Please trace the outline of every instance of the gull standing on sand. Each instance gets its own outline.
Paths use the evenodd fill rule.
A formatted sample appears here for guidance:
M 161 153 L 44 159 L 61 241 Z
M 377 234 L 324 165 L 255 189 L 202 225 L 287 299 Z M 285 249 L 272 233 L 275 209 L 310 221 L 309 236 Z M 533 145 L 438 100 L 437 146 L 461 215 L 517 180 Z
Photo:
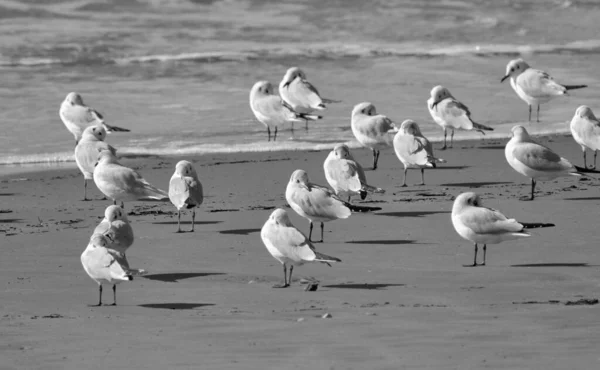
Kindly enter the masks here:
M 576 111 L 575 114 L 570 123 L 570 128 L 573 138 L 581 147 L 583 152 L 584 168 L 588 168 L 586 161 L 586 148 L 594 151 L 594 165 L 590 169 L 596 169 L 596 160 L 597 152 L 600 148 L 600 123 L 590 108 L 582 104 Z
M 539 115 L 540 105 L 549 101 L 559 96 L 568 95 L 567 90 L 579 89 L 587 87 L 587 85 L 561 85 L 554 81 L 553 77 L 543 71 L 532 68 L 521 58 L 512 60 L 507 64 L 505 76 L 499 81 L 502 82 L 510 77 L 510 82 L 513 89 L 521 99 L 527 103 L 529 108 L 529 122 L 531 119 L 532 105 L 537 105 L 537 122 L 539 122 Z
M 95 110 L 85 105 L 81 96 L 81 95 L 75 92 L 71 92 L 66 97 L 62 103 L 59 112 L 60 117 L 66 127 L 74 136 L 76 142 L 77 144 L 85 128 L 91 125 L 102 124 L 108 133 L 113 132 L 128 132 L 131 130 L 106 124 L 102 115 Z
M 278 126 L 283 125 L 287 123 L 291 123 L 292 131 L 294 122 L 301 122 L 311 120 L 317 120 L 322 118 L 321 116 L 295 112 L 289 107 L 284 104 L 280 96 L 274 94 L 274 90 L 272 84 L 267 81 L 259 81 L 255 83 L 250 92 L 250 106 L 257 120 L 266 126 L 268 134 L 268 142 L 271 138 L 271 127 L 274 127 L 274 135 L 273 140 L 276 141 Z
M 444 136 L 444 146 L 440 149 L 444 151 L 447 147 L 446 143 L 447 131 L 449 128 L 451 131 L 451 139 L 450 148 L 453 148 L 453 142 L 454 130 L 477 131 L 485 135 L 484 130 L 492 131 L 495 129 L 475 122 L 471 118 L 471 114 L 467 106 L 454 98 L 447 88 L 439 85 L 433 88 L 430 93 L 430 97 L 427 102 L 428 109 L 434 121 L 443 128 Z
M 377 169 L 377 163 L 381 149 L 391 146 L 393 138 L 389 133 L 397 132 L 397 128 L 389 118 L 381 114 L 377 114 L 375 106 L 369 102 L 363 102 L 358 104 L 353 108 L 351 120 L 351 128 L 354 135 L 360 144 L 372 150 L 373 154 L 373 170 Z
M 311 241 L 313 226 L 313 222 L 321 222 L 321 238 L 320 242 L 323 242 L 324 222 L 335 220 L 341 218 L 348 218 L 351 214 L 350 205 L 340 199 L 328 188 L 318 185 L 310 183 L 307 173 L 303 170 L 299 169 L 292 174 L 286 189 L 286 199 L 293 210 L 301 216 L 309 220 L 310 224 L 309 241 Z
M 341 262 L 340 259 L 322 254 L 316 251 L 314 246 L 291 222 L 285 210 L 279 208 L 273 211 L 261 230 L 261 238 L 264 244 L 271 255 L 283 265 L 284 277 L 284 283 L 273 286 L 275 288 L 284 288 L 290 286 L 292 279 L 292 273 L 294 266 L 300 266 L 305 263 L 314 262 L 320 262 L 328 264 L 334 262 Z M 289 279 L 287 275 L 287 265 L 289 265 Z
M 181 223 L 181 209 L 192 209 L 192 224 L 190 232 L 194 232 L 195 218 L 195 208 L 203 203 L 203 187 L 193 166 L 189 161 L 184 160 L 177 162 L 175 171 L 170 180 L 168 196 L 173 205 L 178 209 L 178 232 L 181 232 L 180 221 Z
M 96 185 L 101 192 L 108 198 L 113 200 L 114 204 L 118 201 L 124 202 L 124 201 L 147 200 L 156 200 L 165 201 L 169 199 L 168 194 L 164 191 L 155 187 L 146 181 L 139 173 L 132 169 L 124 166 L 119 163 L 116 156 L 109 151 L 104 150 L 99 153 L 98 162 L 94 170 L 93 178 Z
M 478 266 L 477 261 L 478 243 L 483 244 L 483 261 L 480 265 L 486 265 L 486 254 L 487 244 L 496 244 L 508 240 L 528 237 L 531 235 L 524 229 L 547 227 L 552 227 L 556 225 L 549 223 L 520 223 L 513 219 L 507 219 L 503 214 L 496 210 L 488 208 L 482 206 L 480 196 L 473 192 L 468 192 L 460 194 L 455 200 L 452 209 L 452 223 L 457 233 L 463 238 L 474 243 L 474 261 L 472 266 Z
M 129 222 L 125 212 L 120 206 L 114 205 L 110 205 L 105 209 L 104 218 L 94 230 L 94 234 L 102 234 L 108 237 L 111 241 L 107 247 L 118 252 L 124 254 L 127 250 L 134 242 L 134 237 L 133 230 Z
M 74 152 L 76 163 L 84 177 L 84 201 L 88 200 L 87 195 L 87 181 L 93 178 L 93 174 L 99 151 L 103 150 L 107 150 L 116 156 L 116 149 L 103 141 L 106 137 L 106 131 L 102 125 L 97 125 L 88 127 L 84 130 L 81 139 L 76 146 Z
M 123 281 L 129 281 L 133 280 L 126 258 L 124 255 L 107 248 L 110 243 L 109 238 L 101 234 L 93 234 L 87 247 L 81 255 L 81 261 L 86 273 L 99 285 L 99 301 L 97 306 L 102 306 L 102 284 L 113 284 L 113 296 L 114 300 L 112 305 L 116 305 L 116 285 Z
M 326 109 L 326 104 L 341 102 L 336 100 L 322 98 L 316 88 L 308 81 L 304 72 L 298 67 L 290 67 L 279 84 L 279 93 L 287 106 L 295 112 L 303 114 L 308 114 Z M 308 120 L 306 120 L 306 129 L 308 129 Z
M 524 126 L 517 125 L 512 128 L 512 137 L 505 147 L 505 156 L 507 161 L 512 168 L 519 173 L 527 177 L 531 178 L 531 193 L 530 200 L 534 200 L 534 193 L 537 180 L 551 180 L 558 177 L 567 176 L 581 176 L 582 172 L 590 172 L 585 169 L 575 166 L 566 159 L 561 157 L 550 149 L 532 140 Z
M 386 193 L 383 189 L 372 186 L 367 184 L 365 173 L 361 165 L 355 161 L 351 154 L 347 145 L 343 144 L 337 144 L 329 154 L 324 163 L 324 170 L 325 176 L 329 184 L 334 190 L 337 196 L 342 197 L 347 196 L 349 203 L 351 195 L 360 194 L 361 199 L 366 199 L 367 192 L 378 193 Z
M 404 179 L 402 187 L 407 187 L 406 182 L 407 170 L 410 168 L 420 168 L 422 181 L 420 185 L 425 185 L 424 176 L 424 168 L 435 168 L 437 163 L 445 163 L 445 159 L 435 158 L 433 154 L 433 145 L 423 136 L 417 123 L 412 120 L 405 120 L 402 124 L 399 131 L 395 136 L 393 142 L 394 149 L 398 158 L 404 165 Z

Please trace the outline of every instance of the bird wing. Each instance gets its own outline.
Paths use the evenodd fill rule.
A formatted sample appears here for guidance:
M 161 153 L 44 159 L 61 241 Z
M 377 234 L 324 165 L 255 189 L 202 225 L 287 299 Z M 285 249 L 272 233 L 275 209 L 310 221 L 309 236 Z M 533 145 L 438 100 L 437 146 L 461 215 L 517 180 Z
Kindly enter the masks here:
M 473 129 L 473 123 L 470 117 L 470 112 L 468 108 L 462 103 L 452 98 L 448 98 L 438 105 L 442 111 L 442 115 L 444 120 L 450 124 L 453 128 L 460 129 L 469 130 Z
M 407 166 L 425 166 L 428 162 L 428 154 L 425 147 L 415 136 L 408 134 L 397 134 L 394 140 L 394 149 L 399 159 Z
M 306 261 L 310 261 L 315 259 L 314 247 L 304 234 L 299 231 L 296 227 L 283 225 L 279 224 L 280 225 L 273 225 L 270 235 L 271 242 L 286 256 L 293 259 L 300 259 Z
M 88 107 L 79 105 L 68 105 L 62 112 L 63 118 L 79 126 L 84 126 L 86 127 L 95 122 L 97 123 L 103 121 L 102 116 L 92 109 Z
M 168 193 L 170 201 L 179 209 L 183 207 L 186 203 L 190 197 L 190 190 L 188 184 L 185 179 L 177 175 L 176 175 L 171 178 L 169 185 L 169 189 Z
M 358 192 L 361 188 L 361 180 L 359 176 L 358 168 L 356 162 L 343 159 L 335 159 L 328 162 L 327 169 L 329 176 L 336 181 L 339 188 L 344 191 L 353 191 Z
M 566 91 L 565 87 L 555 82 L 552 76 L 543 71 L 530 68 L 517 77 L 516 82 L 518 85 L 526 95 L 536 98 L 542 98 L 551 95 L 563 95 Z
M 531 169 L 546 172 L 558 172 L 568 170 L 574 168 L 572 164 L 567 160 L 563 158 L 545 146 L 531 142 L 522 142 L 515 144 L 512 153 L 515 159 Z
M 507 219 L 503 214 L 496 210 L 483 207 L 468 207 L 463 210 L 459 216 L 460 221 L 467 227 L 477 234 L 499 234 L 515 232 L 519 232 L 523 230 L 523 225 L 519 223 L 514 219 Z
M 296 78 L 288 87 L 288 96 L 294 100 L 295 105 L 300 106 L 306 108 L 311 108 L 315 109 L 323 103 L 321 98 L 318 92 L 314 86 L 307 81 L 299 78 Z

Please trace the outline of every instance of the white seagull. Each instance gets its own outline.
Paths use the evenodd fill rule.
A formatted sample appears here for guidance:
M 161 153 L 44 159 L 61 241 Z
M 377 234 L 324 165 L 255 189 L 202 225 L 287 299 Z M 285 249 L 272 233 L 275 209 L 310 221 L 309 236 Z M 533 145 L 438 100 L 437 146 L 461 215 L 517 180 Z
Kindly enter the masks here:
M 389 133 L 395 133 L 398 129 L 389 118 L 381 114 L 377 114 L 375 106 L 369 102 L 363 102 L 358 104 L 353 108 L 351 120 L 351 128 L 354 135 L 358 142 L 365 147 L 370 148 L 373 153 L 373 169 L 376 169 L 381 149 L 391 146 L 393 138 Z
M 192 209 L 192 221 L 191 232 L 194 232 L 195 216 L 195 207 L 200 206 L 203 201 L 203 187 L 193 166 L 189 161 L 183 160 L 177 163 L 175 171 L 170 180 L 168 196 L 172 203 L 178 210 L 178 232 L 181 232 L 180 222 L 182 209 Z
M 66 127 L 74 136 L 76 143 L 78 142 L 85 128 L 91 125 L 95 125 L 99 124 L 103 125 L 105 129 L 108 133 L 113 132 L 128 132 L 131 130 L 106 124 L 102 115 L 95 110 L 85 105 L 81 96 L 81 95 L 75 92 L 70 92 L 65 98 L 61 105 L 59 112 L 60 117 Z
M 505 156 L 507 161 L 512 168 L 519 173 L 527 177 L 531 178 L 531 193 L 530 200 L 534 200 L 534 193 L 537 180 L 551 180 L 558 177 L 567 176 L 581 176 L 583 172 L 590 172 L 585 169 L 575 166 L 566 159 L 561 157 L 550 149 L 534 141 L 523 126 L 517 125 L 512 128 L 512 137 L 505 147 Z
M 250 106 L 257 120 L 266 126 L 268 134 L 268 142 L 271 138 L 271 127 L 274 127 L 274 135 L 273 140 L 276 141 L 278 126 L 283 125 L 287 123 L 291 123 L 292 131 L 294 122 L 304 122 L 310 120 L 314 121 L 322 118 L 321 116 L 295 112 L 289 106 L 285 105 L 281 97 L 274 93 L 274 89 L 271 83 L 267 81 L 259 81 L 255 83 L 250 92 Z
M 109 151 L 104 150 L 99 153 L 98 162 L 94 170 L 93 178 L 96 185 L 101 192 L 108 198 L 112 199 L 115 205 L 117 201 L 154 200 L 165 201 L 169 199 L 168 194 L 164 191 L 155 187 L 146 181 L 139 173 L 132 169 L 124 166 L 119 163 L 116 156 Z
M 113 305 L 116 305 L 116 285 L 124 281 L 129 281 L 133 280 L 127 261 L 124 255 L 106 247 L 110 244 L 109 238 L 101 234 L 93 234 L 87 247 L 81 255 L 81 261 L 86 273 L 99 285 L 99 301 L 97 306 L 102 306 L 102 284 L 113 284 L 113 296 L 114 300 Z
M 308 81 L 304 72 L 299 67 L 291 67 L 286 72 L 279 85 L 279 93 L 287 106 L 295 112 L 303 114 L 308 114 L 326 109 L 326 104 L 340 102 L 340 101 L 324 98 L 322 98 L 316 88 Z M 308 124 L 308 120 L 306 120 L 306 125 Z
M 556 225 L 549 223 L 520 223 L 513 219 L 506 218 L 503 214 L 496 210 L 488 208 L 482 206 L 480 197 L 476 193 L 470 192 L 460 194 L 455 200 L 452 209 L 452 223 L 457 233 L 463 238 L 474 243 L 474 261 L 472 266 L 478 266 L 477 261 L 478 243 L 483 244 L 483 261 L 480 265 L 486 265 L 486 254 L 487 244 L 496 244 L 508 240 L 528 237 L 531 235 L 524 229 L 546 227 L 551 227 Z
M 435 168 L 437 163 L 445 163 L 446 160 L 434 157 L 432 144 L 423 136 L 417 123 L 412 120 L 405 120 L 402 124 L 399 131 L 395 136 L 393 142 L 395 153 L 404 166 L 404 179 L 402 187 L 407 187 L 406 182 L 407 170 L 410 168 L 420 168 L 422 181 L 421 185 L 425 185 L 424 176 L 424 168 Z
M 519 58 L 510 61 L 507 65 L 505 75 L 500 82 L 510 78 L 510 82 L 513 89 L 521 99 L 527 103 L 529 108 L 529 122 L 531 118 L 532 105 L 537 105 L 537 122 L 539 122 L 539 115 L 540 105 L 549 101 L 559 96 L 568 95 L 567 91 L 587 87 L 587 85 L 562 85 L 554 81 L 553 77 L 546 72 L 531 68 L 524 60 Z
M 329 154 L 323 164 L 325 176 L 329 184 L 334 190 L 339 197 L 343 197 L 347 196 L 349 203 L 351 195 L 360 194 L 361 199 L 365 199 L 368 192 L 377 193 L 386 193 L 383 189 L 372 186 L 367 183 L 366 177 L 362 167 L 352 156 L 347 145 L 343 144 L 337 144 Z
M 102 125 L 88 126 L 83 132 L 81 139 L 76 146 L 74 152 L 75 160 L 77 165 L 84 177 L 84 200 L 88 200 L 87 195 L 87 181 L 93 178 L 93 174 L 99 151 L 103 150 L 107 150 L 116 155 L 116 149 L 103 141 L 106 137 L 106 131 Z
M 590 169 L 596 169 L 596 158 L 597 152 L 600 148 L 600 122 L 589 107 L 582 105 L 576 111 L 570 123 L 570 128 L 573 138 L 581 147 L 583 152 L 584 168 L 587 168 L 586 157 L 586 149 L 591 149 L 594 153 L 594 165 Z
M 485 135 L 484 130 L 493 131 L 493 128 L 474 122 L 471 118 L 471 114 L 468 107 L 453 97 L 447 88 L 439 85 L 433 88 L 430 93 L 430 97 L 427 102 L 428 109 L 434 121 L 443 128 L 444 136 L 444 146 L 440 149 L 444 151 L 447 147 L 446 143 L 447 129 L 451 130 L 451 138 L 450 149 L 453 145 L 454 130 L 477 131 Z
M 120 206 L 114 205 L 110 205 L 105 209 L 104 218 L 94 230 L 94 234 L 103 234 L 109 237 L 110 241 L 108 248 L 113 249 L 120 253 L 124 254 L 134 242 L 134 235 L 133 230 L 130 224 L 125 211 Z
M 284 283 L 273 286 L 275 288 L 284 288 L 290 286 L 292 279 L 292 273 L 294 266 L 300 266 L 305 263 L 314 262 L 320 262 L 328 264 L 335 262 L 341 262 L 341 260 L 335 257 L 325 255 L 316 251 L 314 246 L 291 222 L 285 210 L 281 209 L 276 209 L 272 213 L 264 225 L 261 230 L 261 238 L 264 244 L 271 255 L 283 265 L 284 275 Z M 289 278 L 287 275 L 287 265 L 289 265 Z

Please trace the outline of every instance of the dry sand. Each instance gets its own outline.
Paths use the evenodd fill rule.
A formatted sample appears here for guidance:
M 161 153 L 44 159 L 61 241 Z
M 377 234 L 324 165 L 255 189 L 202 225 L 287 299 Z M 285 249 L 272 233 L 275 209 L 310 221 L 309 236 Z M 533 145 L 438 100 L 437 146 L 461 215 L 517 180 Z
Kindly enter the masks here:
M 387 189 L 384 195 L 369 196 L 365 205 L 380 206 L 383 210 L 326 223 L 325 242 L 316 248 L 344 260 L 330 268 L 320 263 L 296 268 L 293 285 L 287 289 L 270 288 L 283 278 L 281 266 L 267 253 L 258 233 L 273 208 L 286 206 L 284 194 L 289 175 L 297 168 L 306 169 L 313 182 L 326 185 L 322 164 L 328 152 L 290 152 L 204 156 L 193 159 L 207 196 L 198 213 L 195 233 L 176 234 L 176 213 L 172 204 L 134 202 L 125 204 L 137 238 L 128 255 L 132 267 L 147 269 L 151 275 L 118 286 L 118 306 L 88 307 L 97 302 L 97 285 L 84 273 L 79 257 L 109 200 L 82 201 L 82 177 L 75 168 L 2 177 L 0 185 L 0 225 L 2 249 L 0 263 L 0 368 L 5 369 L 369 369 L 430 368 L 443 369 L 594 369 L 600 365 L 600 323 L 597 305 L 566 305 L 570 301 L 599 297 L 600 234 L 597 223 L 600 180 L 568 178 L 538 184 L 538 198 L 531 203 L 517 200 L 529 192 L 529 182 L 504 162 L 504 140 L 457 142 L 454 149 L 436 153 L 449 163 L 426 173 L 426 186 L 412 186 L 421 180 L 417 170 L 409 171 L 408 188 L 402 188 L 402 167 L 391 149 L 382 152 L 379 170 L 366 172 L 370 183 Z M 554 222 L 555 228 L 535 230 L 530 238 L 488 246 L 488 266 L 471 268 L 473 247 L 454 232 L 450 218 L 453 196 L 471 189 L 481 194 L 484 204 L 524 222 Z M 152 183 L 166 189 L 177 158 L 124 159 L 122 163 L 136 168 Z M 540 139 L 576 164 L 582 164 L 580 148 L 567 136 Z M 317 292 L 305 292 L 300 277 L 313 277 L 321 281 Z M 354 150 L 354 157 L 366 166 L 372 162 L 369 150 Z M 293 223 L 307 233 L 308 222 L 289 210 Z M 104 303 L 112 303 L 111 290 L 104 289 Z M 89 195 L 101 197 L 92 183 Z M 184 215 L 186 229 L 191 215 Z M 333 318 L 320 318 L 328 312 Z

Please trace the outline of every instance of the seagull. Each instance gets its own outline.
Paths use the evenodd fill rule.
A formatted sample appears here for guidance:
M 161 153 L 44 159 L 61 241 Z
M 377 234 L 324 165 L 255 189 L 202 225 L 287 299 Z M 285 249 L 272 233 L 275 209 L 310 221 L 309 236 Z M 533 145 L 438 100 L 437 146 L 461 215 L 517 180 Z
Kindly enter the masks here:
M 434 157 L 432 144 L 423 136 L 417 123 L 412 120 L 405 120 L 401 125 L 399 132 L 395 136 L 393 141 L 394 149 L 398 158 L 404 165 L 404 179 L 402 187 L 406 187 L 406 177 L 408 168 L 420 168 L 422 181 L 421 185 L 425 185 L 424 176 L 424 168 L 435 168 L 437 163 L 445 163 L 446 160 Z
M 203 203 L 203 187 L 193 166 L 189 161 L 183 160 L 177 163 L 176 166 L 175 171 L 170 180 L 168 196 L 172 203 L 178 210 L 178 232 L 181 232 L 180 221 L 181 223 L 181 209 L 192 209 L 192 221 L 191 232 L 194 232 L 195 216 L 195 208 Z
M 102 115 L 95 110 L 85 105 L 81 96 L 81 95 L 75 92 L 70 92 L 65 98 L 61 105 L 59 112 L 60 117 L 66 127 L 74 136 L 76 142 L 77 144 L 85 128 L 91 125 L 102 124 L 107 133 L 116 132 L 128 132 L 131 130 L 106 124 Z
M 129 266 L 125 257 L 126 256 L 106 247 L 110 244 L 109 238 L 101 234 L 93 234 L 87 247 L 81 255 L 81 261 L 86 273 L 99 285 L 99 301 L 97 306 L 102 306 L 102 284 L 113 284 L 113 296 L 114 300 L 112 305 L 116 305 L 116 285 L 124 281 L 132 281 L 133 277 L 129 270 Z
M 375 106 L 369 102 L 363 102 L 358 104 L 353 108 L 351 120 L 351 128 L 355 137 L 361 145 L 371 149 L 373 153 L 373 170 L 377 169 L 377 163 L 381 149 L 391 146 L 393 138 L 388 134 L 397 132 L 397 128 L 389 118 L 383 115 L 377 114 Z
M 134 242 L 134 237 L 133 230 L 126 215 L 126 212 L 119 205 L 110 205 L 105 209 L 104 218 L 94 230 L 94 234 L 102 234 L 108 237 L 111 241 L 107 247 L 118 252 L 124 254 L 127 250 Z
M 286 189 L 286 199 L 293 210 L 301 216 L 309 220 L 310 224 L 309 241 L 311 241 L 313 226 L 313 222 L 321 222 L 321 242 L 323 242 L 324 222 L 335 220 L 341 218 L 348 218 L 351 214 L 350 205 L 339 198 L 328 188 L 318 185 L 309 182 L 308 174 L 303 170 L 299 169 L 292 174 Z
M 289 122 L 292 126 L 292 133 L 294 122 L 304 122 L 310 120 L 314 121 L 322 118 L 322 116 L 296 112 L 283 102 L 280 96 L 274 94 L 274 90 L 272 84 L 267 81 L 259 81 L 255 83 L 250 92 L 250 106 L 257 120 L 266 126 L 268 134 L 268 142 L 271 138 L 271 128 L 273 125 L 275 129 L 273 141 L 276 141 L 278 126 Z
M 590 171 L 573 165 L 566 159 L 561 157 L 550 149 L 532 140 L 524 126 L 517 125 L 512 128 L 512 137 L 505 147 L 505 156 L 507 161 L 512 168 L 519 173 L 527 177 L 531 178 L 531 196 L 528 200 L 534 200 L 534 193 L 537 180 L 551 180 L 558 177 L 567 176 L 581 176 L 583 172 L 592 172 Z
M 584 168 L 587 168 L 586 157 L 586 148 L 594 151 L 594 165 L 590 169 L 596 169 L 596 158 L 597 152 L 600 148 L 600 123 L 590 108 L 582 104 L 576 111 L 575 114 L 570 123 L 570 128 L 573 138 L 581 147 L 583 152 Z
M 99 154 L 98 161 L 94 170 L 93 178 L 96 185 L 101 192 L 108 198 L 112 199 L 115 205 L 117 201 L 154 200 L 165 201 L 169 199 L 168 194 L 164 191 L 155 187 L 146 181 L 139 173 L 132 169 L 124 166 L 119 163 L 115 155 L 111 152 L 103 149 Z
M 502 82 L 509 78 L 512 87 L 519 97 L 529 105 L 529 122 L 531 118 L 532 105 L 537 105 L 537 122 L 539 122 L 539 115 L 540 105 L 562 95 L 568 95 L 568 90 L 578 89 L 587 87 L 587 85 L 562 85 L 554 81 L 553 77 L 546 72 L 532 68 L 521 58 L 512 60 L 507 64 L 505 76 L 499 81 Z
M 84 176 L 84 201 L 88 201 L 87 194 L 87 181 L 93 179 L 93 175 L 95 164 L 97 161 L 99 150 L 107 150 L 116 156 L 116 149 L 103 141 L 106 137 L 106 131 L 102 125 L 88 126 L 83 132 L 81 139 L 75 147 L 74 154 L 77 165 Z
M 291 67 L 286 72 L 279 85 L 279 93 L 286 105 L 295 112 L 303 114 L 308 114 L 326 109 L 326 104 L 333 103 L 338 103 L 341 101 L 326 98 L 322 98 L 316 88 L 308 81 L 304 72 L 299 67 Z M 308 120 L 306 120 L 306 128 L 308 128 Z
M 329 184 L 334 190 L 337 196 L 343 197 L 347 195 L 349 203 L 351 195 L 360 194 L 361 199 L 365 200 L 367 192 L 378 193 L 385 193 L 385 190 L 367 184 L 365 173 L 362 167 L 352 156 L 347 145 L 343 144 L 337 144 L 329 154 L 325 161 L 323 166 L 326 179 Z
M 273 211 L 261 230 L 261 238 L 264 244 L 271 255 L 283 265 L 284 277 L 284 283 L 273 286 L 273 288 L 284 288 L 289 286 L 292 281 L 292 274 L 294 266 L 300 266 L 305 263 L 314 262 L 320 262 L 329 265 L 334 262 L 341 262 L 341 260 L 335 257 L 325 255 L 316 251 L 314 246 L 291 222 L 285 210 L 279 208 Z M 289 266 L 289 279 L 287 275 L 287 265 Z
M 451 129 L 451 138 L 450 149 L 453 145 L 454 129 L 470 131 L 475 130 L 485 135 L 484 130 L 493 131 L 493 128 L 474 122 L 471 118 L 471 114 L 467 106 L 454 98 L 447 88 L 440 85 L 433 87 L 430 93 L 430 97 L 427 102 L 428 109 L 434 121 L 443 128 L 444 134 L 444 145 L 441 150 L 447 149 L 446 143 L 447 129 Z
M 523 238 L 531 236 L 525 229 L 548 227 L 552 227 L 556 225 L 549 223 L 520 223 L 513 219 L 507 219 L 503 214 L 496 210 L 488 208 L 482 206 L 480 196 L 473 192 L 467 192 L 461 194 L 455 199 L 452 210 L 452 223 L 457 233 L 463 238 L 474 243 L 474 261 L 472 266 L 478 266 L 477 261 L 478 243 L 483 244 L 483 261 L 480 265 L 486 265 L 486 254 L 487 244 L 496 244 L 508 240 Z

